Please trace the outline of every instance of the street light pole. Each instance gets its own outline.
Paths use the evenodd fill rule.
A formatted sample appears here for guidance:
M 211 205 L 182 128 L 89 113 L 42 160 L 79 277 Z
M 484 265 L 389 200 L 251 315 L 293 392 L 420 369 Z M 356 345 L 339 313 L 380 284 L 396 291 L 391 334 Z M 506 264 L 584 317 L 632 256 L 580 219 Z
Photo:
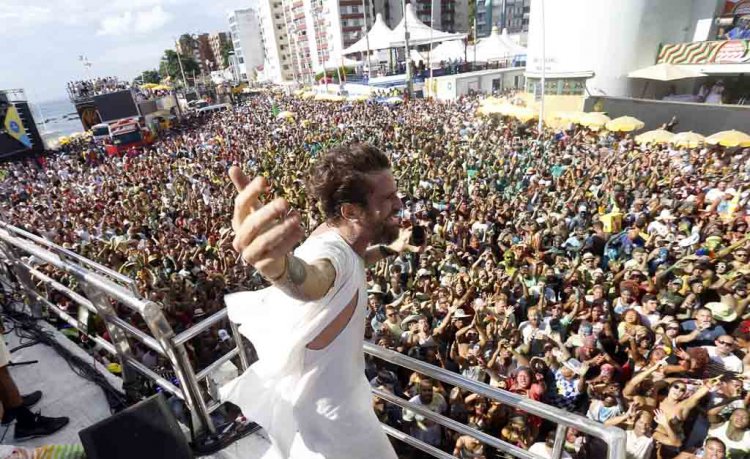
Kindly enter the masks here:
M 188 87 L 185 75 L 183 66 L 181 60 L 179 49 L 177 42 L 177 40 L 175 40 L 175 49 L 177 56 L 179 66 L 182 77 L 183 83 L 186 89 Z
M 542 63 L 541 80 L 541 97 L 540 110 L 538 124 L 538 132 L 541 140 L 544 112 L 545 95 L 546 85 L 546 63 L 545 24 L 544 4 L 544 0 L 540 0 L 541 7 L 540 11 L 541 27 L 542 27 L 541 32 Z
M 363 32 L 365 36 L 366 45 L 367 49 L 367 63 L 368 69 L 367 73 L 368 79 L 368 84 L 371 77 L 371 59 L 370 52 L 371 54 L 370 48 L 368 30 L 368 16 L 369 16 L 367 7 L 366 0 L 362 0 L 363 10 L 363 21 L 364 23 L 363 28 Z
M 431 54 L 433 50 L 433 32 L 434 28 L 435 6 L 434 0 L 431 4 L 431 8 L 430 31 L 430 46 L 428 54 L 428 62 L 429 70 L 430 86 L 432 83 L 433 73 L 432 58 Z M 428 92 L 434 97 L 431 93 L 431 91 Z
M 410 55 L 409 40 L 408 23 L 406 11 L 406 0 L 402 0 L 403 13 L 404 17 L 404 32 L 405 48 L 406 80 L 406 90 L 408 98 L 412 98 L 412 81 L 411 64 Z

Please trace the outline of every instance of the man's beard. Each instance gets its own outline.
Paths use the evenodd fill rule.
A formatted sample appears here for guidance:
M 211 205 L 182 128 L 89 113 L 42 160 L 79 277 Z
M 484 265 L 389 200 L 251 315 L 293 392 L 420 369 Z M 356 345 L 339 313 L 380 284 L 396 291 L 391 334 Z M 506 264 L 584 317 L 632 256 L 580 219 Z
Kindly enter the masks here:
M 389 222 L 390 217 L 387 218 L 378 222 L 373 230 L 373 236 L 372 240 L 374 243 L 389 244 L 397 239 L 399 235 L 399 231 L 400 227 L 398 225 L 394 225 Z

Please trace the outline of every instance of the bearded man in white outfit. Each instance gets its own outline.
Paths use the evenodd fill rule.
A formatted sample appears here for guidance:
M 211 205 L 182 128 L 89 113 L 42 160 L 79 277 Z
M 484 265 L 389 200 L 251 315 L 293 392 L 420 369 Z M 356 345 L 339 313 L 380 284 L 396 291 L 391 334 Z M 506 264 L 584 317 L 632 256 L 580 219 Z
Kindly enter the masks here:
M 263 427 L 272 441 L 272 447 L 262 458 L 322 459 L 397 458 L 372 408 L 372 396 L 364 372 L 363 340 L 367 308 L 366 267 L 388 256 L 416 249 L 408 244 L 410 230 L 400 230 L 399 212 L 402 206 L 387 157 L 374 147 L 363 143 L 334 148 L 317 159 L 307 185 L 308 194 L 315 198 L 327 220 L 292 252 L 304 236 L 299 214 L 282 197 L 261 205 L 261 195 L 269 195 L 270 187 L 264 178 L 249 179 L 236 166 L 229 171 L 238 193 L 232 224 L 235 232 L 234 249 L 273 285 L 261 291 L 237 293 L 226 297 L 230 319 L 240 324 L 240 331 L 255 345 L 259 358 L 245 373 L 222 388 L 222 398 L 240 406 L 246 416 Z

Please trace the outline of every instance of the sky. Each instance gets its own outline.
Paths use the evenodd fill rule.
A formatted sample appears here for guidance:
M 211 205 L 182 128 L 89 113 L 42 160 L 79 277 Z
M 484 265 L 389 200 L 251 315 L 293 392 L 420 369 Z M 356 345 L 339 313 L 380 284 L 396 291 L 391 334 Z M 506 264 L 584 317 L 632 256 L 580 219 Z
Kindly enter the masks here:
M 68 81 L 86 78 L 87 72 L 79 58 L 84 55 L 91 64 L 89 72 L 92 77 L 115 76 L 131 80 L 144 70 L 157 68 L 164 50 L 174 46 L 175 39 L 183 33 L 194 33 L 228 31 L 228 15 L 232 10 L 251 6 L 251 0 L 0 0 L 0 21 L 4 42 L 0 50 L 0 89 L 23 88 L 31 101 L 36 103 L 67 98 L 66 85 Z

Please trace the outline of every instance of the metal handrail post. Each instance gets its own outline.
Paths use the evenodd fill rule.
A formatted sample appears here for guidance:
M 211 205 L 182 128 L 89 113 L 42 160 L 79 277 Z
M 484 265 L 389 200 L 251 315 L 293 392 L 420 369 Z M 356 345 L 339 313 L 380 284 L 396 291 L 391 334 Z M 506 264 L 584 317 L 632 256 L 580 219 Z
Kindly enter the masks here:
M 10 265 L 10 268 L 25 290 L 30 291 L 35 291 L 33 282 L 28 272 L 24 268 L 16 251 L 19 250 L 5 240 L 0 245 L 0 249 L 4 254 Z M 34 317 L 41 317 L 42 314 L 41 307 L 30 302 L 29 306 Z
M 240 366 L 241 366 L 240 371 L 243 372 L 249 367 L 249 361 L 243 338 L 236 323 L 230 320 L 230 325 L 236 346 L 239 352 Z
M 562 455 L 565 439 L 567 432 L 567 426 L 560 424 L 558 424 L 556 429 L 555 440 L 551 457 L 553 459 L 560 459 Z
M 111 318 L 116 316 L 114 308 L 110 303 L 109 299 L 104 295 L 102 291 L 85 282 L 81 286 L 97 312 L 103 320 L 121 363 L 122 371 L 123 387 L 127 389 L 137 379 L 134 371 L 127 362 L 129 358 L 133 358 L 132 350 L 126 334 L 123 330 L 113 325 Z M 82 325 L 87 328 L 87 323 Z

